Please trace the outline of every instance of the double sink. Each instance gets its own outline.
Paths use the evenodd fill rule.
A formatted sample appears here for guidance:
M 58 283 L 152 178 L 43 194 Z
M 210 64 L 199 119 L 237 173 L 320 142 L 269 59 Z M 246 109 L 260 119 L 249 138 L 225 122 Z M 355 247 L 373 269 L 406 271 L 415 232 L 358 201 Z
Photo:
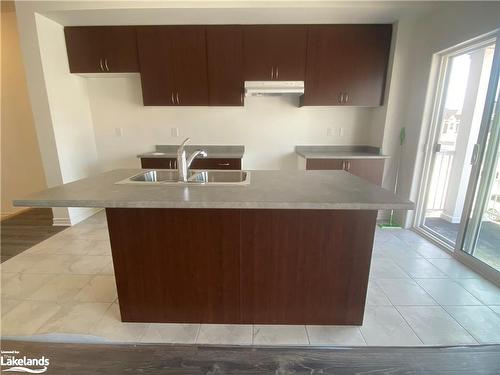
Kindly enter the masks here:
M 178 170 L 164 169 L 155 169 L 142 172 L 117 183 L 120 184 L 151 184 L 190 185 L 244 185 L 249 184 L 250 173 L 246 171 L 232 170 L 188 170 L 188 177 L 187 182 L 179 181 L 179 175 Z

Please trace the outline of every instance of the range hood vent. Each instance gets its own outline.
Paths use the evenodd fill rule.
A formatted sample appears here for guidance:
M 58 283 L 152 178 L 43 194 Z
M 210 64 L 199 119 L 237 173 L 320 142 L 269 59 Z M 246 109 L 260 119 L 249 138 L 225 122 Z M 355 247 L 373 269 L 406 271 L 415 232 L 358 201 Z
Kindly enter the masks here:
M 245 96 L 268 96 L 291 95 L 300 95 L 304 94 L 304 81 L 244 81 L 245 92 Z

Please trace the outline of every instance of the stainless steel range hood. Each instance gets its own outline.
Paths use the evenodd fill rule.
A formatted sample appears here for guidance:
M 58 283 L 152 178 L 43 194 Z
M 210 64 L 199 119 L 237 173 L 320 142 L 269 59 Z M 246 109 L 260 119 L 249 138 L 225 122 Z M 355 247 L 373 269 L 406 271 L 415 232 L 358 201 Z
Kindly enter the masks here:
M 268 96 L 291 95 L 300 95 L 304 94 L 304 81 L 244 81 L 245 92 L 245 96 Z

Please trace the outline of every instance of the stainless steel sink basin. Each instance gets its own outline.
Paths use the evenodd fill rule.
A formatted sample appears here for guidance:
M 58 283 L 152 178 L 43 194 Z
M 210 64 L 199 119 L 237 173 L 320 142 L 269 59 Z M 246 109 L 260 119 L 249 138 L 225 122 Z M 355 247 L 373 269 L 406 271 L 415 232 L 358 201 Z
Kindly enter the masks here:
M 206 184 L 224 184 L 231 183 L 229 184 L 245 183 L 248 177 L 248 172 L 244 171 L 234 170 L 225 171 L 215 170 L 209 170 L 205 171 L 199 171 L 189 178 L 189 181 L 192 182 Z
M 206 186 L 213 185 L 244 185 L 249 184 L 250 173 L 246 171 L 234 170 L 188 170 L 188 182 L 182 182 L 178 181 L 179 174 L 177 170 L 149 170 L 120 181 L 116 184 L 150 184 L 155 185 L 159 184 L 178 185 L 202 185 Z
M 172 181 L 176 181 L 178 178 L 178 174 L 177 170 L 152 170 L 136 175 L 130 178 L 131 181 L 138 182 L 155 182 Z

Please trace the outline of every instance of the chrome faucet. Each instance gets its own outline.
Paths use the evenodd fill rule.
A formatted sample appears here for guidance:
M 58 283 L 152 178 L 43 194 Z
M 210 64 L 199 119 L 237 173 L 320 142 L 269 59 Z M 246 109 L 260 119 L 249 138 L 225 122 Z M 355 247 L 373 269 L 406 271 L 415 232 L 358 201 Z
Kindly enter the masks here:
M 186 152 L 184 148 L 186 143 L 190 142 L 190 138 L 186 138 L 181 144 L 178 149 L 177 154 L 178 179 L 181 182 L 187 182 L 188 178 L 188 172 L 191 164 L 195 158 L 199 155 L 206 157 L 208 153 L 204 150 L 195 150 L 186 160 Z

